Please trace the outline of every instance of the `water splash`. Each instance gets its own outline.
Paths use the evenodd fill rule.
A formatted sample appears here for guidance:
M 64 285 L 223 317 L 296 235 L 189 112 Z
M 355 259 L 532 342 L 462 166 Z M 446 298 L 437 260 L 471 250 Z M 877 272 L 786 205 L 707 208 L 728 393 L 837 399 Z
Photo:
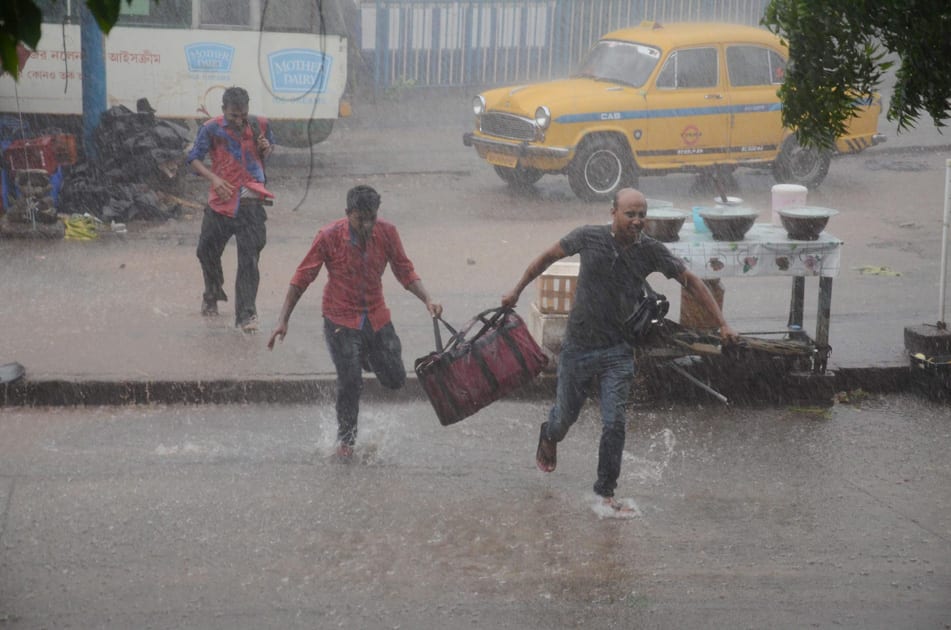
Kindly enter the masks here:
M 591 508 L 599 519 L 611 518 L 618 519 L 630 519 L 641 518 L 643 515 L 635 500 L 631 498 L 614 498 L 615 507 L 605 503 L 603 498 L 594 494 L 591 500 Z
M 414 435 L 406 435 L 410 429 L 400 419 L 399 414 L 380 410 L 367 410 L 361 409 L 358 421 L 358 435 L 354 450 L 353 462 L 368 465 L 382 465 L 394 458 L 400 449 L 400 444 L 407 439 L 414 439 Z M 316 455 L 320 457 L 333 458 L 336 448 L 337 423 L 335 414 L 331 408 L 330 412 L 320 413 L 317 421 L 322 429 L 318 442 Z
M 624 456 L 626 476 L 637 480 L 642 483 L 647 482 L 656 482 L 660 481 L 674 456 L 678 442 L 675 433 L 669 428 L 665 428 L 649 436 L 646 453 L 643 457 L 625 450 Z

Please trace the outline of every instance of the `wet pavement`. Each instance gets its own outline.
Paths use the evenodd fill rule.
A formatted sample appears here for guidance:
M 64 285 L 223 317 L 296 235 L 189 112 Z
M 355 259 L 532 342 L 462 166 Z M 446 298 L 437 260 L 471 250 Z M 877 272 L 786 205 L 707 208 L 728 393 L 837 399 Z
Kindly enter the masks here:
M 262 254 L 258 306 L 263 333 L 249 338 L 234 328 L 229 303 L 223 303 L 219 319 L 200 317 L 201 277 L 194 251 L 201 220 L 196 210 L 166 224 L 131 224 L 127 234 L 104 233 L 95 242 L 0 240 L 0 284 L 5 295 L 0 309 L 7 332 L 0 342 L 0 363 L 16 361 L 26 366 L 27 378 L 38 387 L 23 395 L 3 395 L 4 404 L 58 403 L 60 399 L 42 392 L 45 383 L 62 394 L 69 383 L 138 384 L 159 381 L 197 388 L 199 383 L 223 381 L 226 388 L 250 380 L 268 383 L 327 382 L 333 370 L 323 342 L 320 321 L 321 278 L 311 287 L 295 313 L 287 340 L 273 353 L 264 349 L 291 275 L 318 227 L 342 215 L 345 190 L 357 183 L 370 183 L 383 192 L 383 214 L 399 226 L 405 245 L 431 293 L 445 305 L 447 321 L 458 326 L 479 311 L 495 306 L 533 255 L 580 223 L 606 221 L 607 207 L 574 200 L 563 178 L 546 178 L 530 193 L 512 192 L 458 142 L 456 127 L 437 127 L 419 149 L 401 151 L 415 136 L 390 131 L 387 151 L 367 149 L 379 131 L 369 128 L 346 130 L 314 150 L 321 176 L 307 182 L 304 154 L 288 154 L 270 170 L 280 201 L 270 212 L 268 245 Z M 830 370 L 848 390 L 859 386 L 872 390 L 907 389 L 908 364 L 903 337 L 904 327 L 936 322 L 944 151 L 929 149 L 912 153 L 870 154 L 835 161 L 826 186 L 810 195 L 813 203 L 842 209 L 830 231 L 844 239 L 843 270 L 833 284 Z M 788 278 L 725 280 L 727 317 L 740 332 L 784 329 L 790 297 Z M 432 327 L 420 303 L 388 276 L 383 284 L 405 349 L 406 365 L 433 349 Z M 649 195 L 686 205 L 707 199 L 690 193 L 690 177 L 645 178 L 642 185 Z M 737 177 L 753 205 L 767 209 L 771 177 L 753 171 Z M 818 279 L 806 281 L 806 328 L 814 328 Z M 918 172 L 869 171 L 897 159 L 914 161 Z M 671 317 L 679 313 L 679 288 L 662 280 L 654 286 L 672 300 Z M 906 196 L 887 178 L 916 187 L 921 200 L 898 206 Z M 224 257 L 225 278 L 234 278 L 234 243 L 229 244 Z M 527 288 L 518 310 L 527 320 L 536 287 Z M 384 174 L 398 152 L 407 172 Z M 131 400 L 120 391 L 104 402 Z
M 332 368 L 320 333 L 320 279 L 299 304 L 286 341 L 272 353 L 264 348 L 291 275 L 318 227 L 342 215 L 345 191 L 357 182 L 374 185 L 384 194 L 384 215 L 399 226 L 408 251 L 453 325 L 498 302 L 532 256 L 579 223 L 606 221 L 607 205 L 578 202 L 561 178 L 545 178 L 529 193 L 510 191 L 460 141 L 469 96 L 451 92 L 426 102 L 368 104 L 313 152 L 279 152 L 270 170 L 279 203 L 271 210 L 258 305 L 264 332 L 249 337 L 234 329 L 227 303 L 218 319 L 200 317 L 200 274 L 194 251 L 201 219 L 194 211 L 163 225 L 131 224 L 128 233 L 87 242 L 2 240 L 0 361 L 25 364 L 31 400 L 5 388 L 0 422 L 0 626 L 12 628 L 656 628 L 946 628 L 951 625 L 949 407 L 909 394 L 862 394 L 876 372 L 879 390 L 907 389 L 903 328 L 935 320 L 946 141 L 927 130 L 834 163 L 825 186 L 809 194 L 812 203 L 841 209 L 829 230 L 844 239 L 843 270 L 833 286 L 830 371 L 848 393 L 827 409 L 786 405 L 727 407 L 705 398 L 691 404 L 639 399 L 632 408 L 619 495 L 638 508 L 634 519 L 603 518 L 591 493 L 598 428 L 594 408 L 588 408 L 559 452 L 558 471 L 546 476 L 533 467 L 536 431 L 551 399 L 550 392 L 496 403 L 455 427 L 441 428 L 416 385 L 385 399 L 368 380 L 355 463 L 333 462 Z M 789 302 L 789 281 L 767 278 L 726 284 L 726 315 L 742 333 L 783 325 Z M 433 348 L 432 327 L 421 304 L 388 277 L 384 283 L 408 364 Z M 690 192 L 691 177 L 644 178 L 647 195 L 688 206 L 708 199 Z M 745 198 L 766 212 L 772 178 L 754 171 L 737 176 Z M 281 404 L 94 406 L 101 402 L 260 402 Z M 815 278 L 807 281 L 806 325 L 814 325 Z M 225 277 L 234 277 L 233 243 L 225 253 Z M 28 407 L 35 402 L 90 405 L 70 408 Z M 534 292 L 530 286 L 517 309 L 525 316 Z M 680 291 L 666 290 L 676 314 Z
M 180 218 L 163 224 L 132 223 L 125 234 L 102 233 L 95 241 L 0 240 L 1 314 L 7 332 L 0 341 L 0 363 L 15 361 L 25 365 L 31 389 L 2 392 L 5 405 L 179 400 L 216 402 L 281 399 L 284 386 L 318 389 L 332 381 L 332 366 L 323 343 L 319 312 L 322 277 L 311 287 L 295 313 L 287 340 L 273 353 L 264 349 L 291 275 L 318 228 L 342 215 L 346 190 L 358 183 L 370 183 L 384 194 L 381 215 L 399 225 L 403 241 L 431 293 L 446 306 L 446 320 L 459 326 L 478 311 L 495 306 L 533 256 L 579 224 L 608 221 L 608 204 L 579 202 L 570 192 L 564 177 L 546 177 L 528 192 L 507 188 L 460 138 L 469 125 L 468 94 L 459 89 L 359 104 L 353 119 L 339 121 L 331 139 L 310 151 L 280 149 L 271 162 L 269 186 L 277 192 L 277 203 L 269 211 L 268 244 L 262 254 L 258 307 L 263 332 L 250 338 L 234 328 L 228 302 L 217 319 L 199 315 L 201 278 L 194 252 L 200 226 L 200 211 L 186 210 Z M 945 161 L 951 150 L 946 137 L 927 127 L 898 136 L 882 122 L 890 142 L 859 155 L 837 158 L 823 187 L 810 192 L 810 203 L 839 209 L 828 230 L 844 240 L 841 274 L 834 280 L 829 367 L 841 389 L 904 390 L 910 385 L 903 335 L 905 327 L 937 322 L 940 236 Z M 790 281 L 784 278 L 725 279 L 727 317 L 740 332 L 784 329 L 789 305 Z M 434 348 L 431 324 L 420 302 L 389 277 L 383 282 L 408 366 Z M 710 201 L 708 193 L 693 192 L 691 175 L 643 178 L 640 187 L 652 198 L 667 199 L 682 207 Z M 768 220 L 770 174 L 748 170 L 737 172 L 740 194 Z M 818 279 L 806 279 L 806 330 L 814 330 Z M 679 312 L 679 287 L 662 279 L 654 286 L 671 299 L 671 318 Z M 235 275 L 234 243 L 230 243 L 223 259 L 227 282 Z M 527 319 L 536 287 L 527 288 L 518 310 Z M 201 202 L 204 185 L 192 176 L 188 198 Z M 270 396 L 246 396 L 248 387 L 273 387 Z
M 730 409 L 680 405 L 656 409 L 632 408 L 618 495 L 637 507 L 636 518 L 603 518 L 592 494 L 599 427 L 595 406 L 588 407 L 559 450 L 558 469 L 548 476 L 534 468 L 534 442 L 546 402 L 500 402 L 453 427 L 441 427 L 424 402 L 365 403 L 355 461 L 345 465 L 330 458 L 335 429 L 331 405 L 232 405 L 9 409 L 0 414 L 0 626 L 7 628 L 335 628 L 372 629 L 725 628 L 947 628 L 951 621 L 951 471 L 951 409 L 909 396 L 872 396 L 828 409 Z

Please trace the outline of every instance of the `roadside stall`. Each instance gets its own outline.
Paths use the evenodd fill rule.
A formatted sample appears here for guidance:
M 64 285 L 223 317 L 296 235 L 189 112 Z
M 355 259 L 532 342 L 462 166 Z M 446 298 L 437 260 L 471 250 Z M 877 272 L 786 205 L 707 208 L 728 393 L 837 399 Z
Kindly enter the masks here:
M 713 234 L 686 223 L 679 231 L 678 240 L 665 243 L 673 253 L 684 261 L 691 271 L 708 282 L 724 279 L 781 276 L 791 280 L 790 301 L 784 325 L 777 325 L 776 330 L 743 333 L 743 343 L 734 348 L 721 348 L 716 334 L 667 320 L 637 352 L 643 369 L 659 368 L 672 370 L 721 399 L 726 400 L 717 390 L 721 386 L 735 389 L 740 383 L 753 396 L 764 387 L 770 391 L 760 394 L 777 397 L 793 390 L 818 387 L 824 391 L 819 397 L 831 396 L 831 382 L 826 373 L 830 350 L 829 333 L 833 279 L 839 274 L 843 241 L 832 234 L 821 232 L 812 240 L 791 239 L 785 227 L 757 222 L 737 240 L 716 240 Z M 562 261 L 553 265 L 539 278 L 537 296 L 529 317 L 530 329 L 542 347 L 557 357 L 560 348 L 573 298 L 578 269 L 578 262 Z M 804 330 L 804 306 L 807 277 L 817 279 L 818 309 L 814 334 Z

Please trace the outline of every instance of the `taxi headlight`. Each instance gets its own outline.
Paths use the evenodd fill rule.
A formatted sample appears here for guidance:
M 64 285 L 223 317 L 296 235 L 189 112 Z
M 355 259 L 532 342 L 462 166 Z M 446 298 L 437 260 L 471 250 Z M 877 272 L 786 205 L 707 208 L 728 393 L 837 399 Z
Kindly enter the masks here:
M 486 104 L 485 100 L 482 95 L 478 95 L 472 100 L 472 105 L 473 111 L 476 116 L 479 116 L 484 113 L 486 108 Z
M 535 122 L 539 129 L 546 130 L 549 126 L 551 122 L 551 114 L 549 109 L 545 106 L 539 106 L 535 112 Z

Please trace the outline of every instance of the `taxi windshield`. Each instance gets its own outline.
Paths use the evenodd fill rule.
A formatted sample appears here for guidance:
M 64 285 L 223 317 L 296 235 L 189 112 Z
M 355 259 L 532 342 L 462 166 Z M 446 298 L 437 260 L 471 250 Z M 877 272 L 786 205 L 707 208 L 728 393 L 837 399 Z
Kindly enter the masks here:
M 656 48 L 634 43 L 609 40 L 601 40 L 592 48 L 576 76 L 640 87 L 646 82 L 660 58 L 660 51 Z

